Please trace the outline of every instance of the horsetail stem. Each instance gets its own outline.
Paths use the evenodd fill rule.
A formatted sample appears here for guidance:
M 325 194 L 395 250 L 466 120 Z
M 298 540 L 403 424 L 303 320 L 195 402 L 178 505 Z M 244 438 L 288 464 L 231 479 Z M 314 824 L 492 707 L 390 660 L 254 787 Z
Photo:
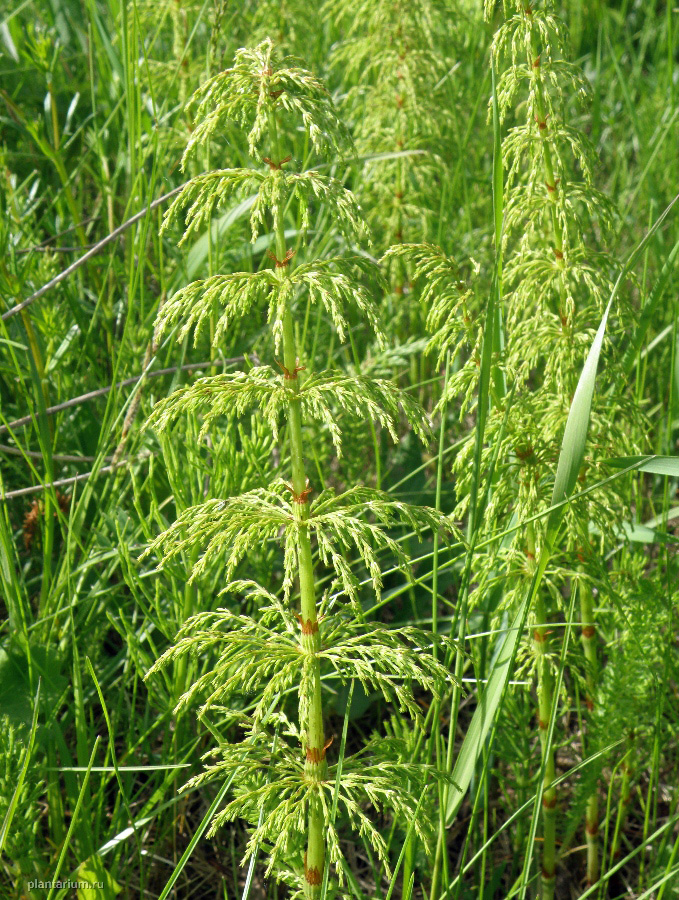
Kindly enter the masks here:
M 586 707 L 591 714 L 595 707 L 598 678 L 598 663 L 596 625 L 594 615 L 594 600 L 591 584 L 583 578 L 579 582 L 580 607 L 582 628 L 582 642 L 586 664 L 585 674 L 587 691 L 586 698 Z M 596 783 L 587 800 L 585 820 L 585 828 L 587 848 L 587 880 L 590 885 L 595 883 L 599 876 L 599 851 L 598 846 L 599 830 L 598 796 Z
M 538 670 L 538 713 L 540 742 L 542 750 L 542 764 L 544 769 L 542 799 L 543 827 L 542 862 L 541 875 L 543 900 L 549 900 L 554 896 L 556 865 L 556 808 L 557 798 L 555 781 L 555 756 L 549 732 L 553 714 L 554 696 L 554 682 L 549 655 L 549 630 L 543 597 L 537 596 L 535 610 L 536 625 L 533 633 Z
M 509 308 L 505 361 L 518 389 L 511 428 L 514 433 L 511 449 L 518 476 L 496 486 L 513 504 L 518 517 L 533 515 L 547 499 L 541 491 L 543 464 L 553 452 L 554 424 L 570 401 L 574 387 L 573 374 L 583 329 L 594 329 L 613 286 L 606 275 L 589 279 L 591 251 L 585 242 L 580 205 L 602 222 L 611 216 L 610 200 L 589 188 L 594 155 L 585 136 L 567 122 L 570 96 L 586 97 L 590 87 L 577 68 L 566 59 L 565 30 L 548 0 L 538 6 L 508 0 L 504 5 L 505 18 L 493 40 L 493 58 L 498 68 L 505 57 L 511 62 L 502 74 L 497 91 L 500 120 L 504 120 L 512 107 L 526 109 L 525 119 L 509 130 L 503 145 L 508 170 L 505 242 L 516 239 L 515 252 L 506 254 L 504 272 Z M 553 560 L 552 591 L 541 590 L 534 605 L 533 655 L 538 695 L 540 744 L 543 774 L 541 879 L 543 900 L 554 897 L 557 854 L 557 831 L 554 739 L 549 735 L 556 719 L 555 666 L 548 627 L 572 581 L 573 562 L 558 556 Z M 589 879 L 597 869 L 597 788 L 588 796 L 586 819 Z M 583 633 L 589 699 L 594 697 L 596 679 L 595 644 Z M 566 516 L 566 546 L 582 545 L 582 525 L 575 514 Z M 616 422 L 612 430 L 607 424 L 601 440 L 626 442 L 628 437 Z M 534 537 L 530 528 L 525 556 L 530 560 L 543 540 L 536 525 Z M 591 628 L 591 603 L 581 594 L 585 627 Z M 584 584 L 595 562 L 583 561 L 579 583 Z M 589 521 L 593 511 L 583 504 L 582 520 Z M 615 527 L 612 518 L 598 527 L 607 530 Z M 490 16 L 495 4 L 488 2 L 485 9 Z M 518 94 L 523 94 L 525 102 L 517 106 Z M 599 253 L 597 265 L 602 268 L 603 255 Z
M 543 776 L 542 804 L 543 832 L 541 879 L 543 900 L 549 900 L 554 893 L 556 866 L 556 808 L 555 765 L 554 752 L 550 738 L 550 727 L 553 715 L 554 693 L 554 682 L 549 654 L 550 631 L 543 595 L 538 591 L 535 603 L 535 624 L 533 632 L 534 651 L 537 659 L 538 687 L 538 726 L 542 758 Z M 536 550 L 534 529 L 532 524 L 527 527 L 526 538 L 526 556 L 533 563 L 536 557 Z
M 290 442 L 294 517 L 299 524 L 297 553 L 300 596 L 300 645 L 303 655 L 310 659 L 311 681 L 304 737 L 305 751 L 305 775 L 313 786 L 324 781 L 327 771 L 319 655 L 320 643 L 315 578 L 310 538 L 307 523 L 309 512 L 309 482 L 306 474 L 302 416 L 299 395 L 299 363 L 292 310 L 287 304 L 283 319 L 284 382 L 296 395 L 288 402 L 288 425 Z M 318 795 L 315 791 L 310 798 L 308 818 L 308 841 L 304 859 L 305 896 L 313 898 L 320 894 L 325 859 L 324 816 Z M 280 196 L 276 216 L 276 255 L 275 270 L 278 278 L 282 281 L 289 277 L 291 261 L 285 239 L 284 226 L 284 199 Z M 275 160 L 280 161 L 282 157 L 275 111 L 269 111 L 269 128 Z M 300 701 L 300 720 L 303 706 Z

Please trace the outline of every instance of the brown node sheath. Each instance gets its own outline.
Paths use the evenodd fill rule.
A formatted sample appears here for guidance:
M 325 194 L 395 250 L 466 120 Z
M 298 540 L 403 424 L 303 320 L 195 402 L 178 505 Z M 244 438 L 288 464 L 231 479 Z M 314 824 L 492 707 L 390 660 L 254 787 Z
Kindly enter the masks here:
M 279 260 L 272 251 L 268 250 L 268 257 L 275 262 L 275 268 L 284 268 L 288 266 L 291 259 L 295 256 L 295 251 L 291 248 L 287 250 L 284 260 Z
M 543 808 L 548 809 L 554 809 L 556 806 L 556 796 L 551 799 L 547 798 L 543 793 L 542 802 Z
M 599 827 L 598 819 L 591 824 L 587 823 L 586 826 L 586 833 L 589 835 L 594 837 L 598 835 Z
M 541 634 L 540 630 L 535 629 L 533 635 L 534 640 L 538 643 L 544 643 L 547 639 L 546 635 Z
M 296 366 L 292 372 L 283 364 L 278 360 L 276 360 L 277 365 L 280 367 L 284 374 L 284 380 L 295 380 L 299 372 L 306 370 L 306 366 Z
M 536 69 L 540 67 L 540 56 L 539 54 L 533 62 L 532 66 Z
M 300 623 L 303 636 L 304 635 L 313 635 L 318 633 L 319 628 L 318 621 L 305 620 L 300 616 L 298 616 Z
M 544 867 L 542 867 L 542 877 L 547 880 L 550 880 L 555 878 L 555 870 L 553 869 L 552 868 L 551 872 Z
M 314 491 L 310 484 L 308 477 L 306 480 L 306 488 L 298 494 L 292 485 L 286 483 L 287 489 L 292 493 L 293 502 L 303 505 L 307 503 L 309 495 Z
M 596 630 L 595 626 L 591 625 L 586 625 L 588 626 L 583 626 L 582 631 L 582 636 L 587 639 L 591 639 L 596 634 Z
M 557 260 L 563 260 L 564 256 L 563 252 L 557 249 L 558 248 L 553 248 L 553 252 Z
M 268 157 L 264 157 L 262 161 L 268 164 L 271 170 L 281 170 L 282 166 L 293 158 L 289 155 L 277 163 L 273 161 Z
M 307 747 L 306 756 L 307 761 L 316 764 L 320 763 L 321 761 L 325 759 L 327 749 L 330 747 L 334 740 L 334 736 L 331 736 L 325 743 L 322 749 Z
M 307 855 L 305 851 L 304 860 L 304 872 L 307 883 L 312 886 L 319 886 L 321 883 L 321 873 L 317 867 L 307 867 Z

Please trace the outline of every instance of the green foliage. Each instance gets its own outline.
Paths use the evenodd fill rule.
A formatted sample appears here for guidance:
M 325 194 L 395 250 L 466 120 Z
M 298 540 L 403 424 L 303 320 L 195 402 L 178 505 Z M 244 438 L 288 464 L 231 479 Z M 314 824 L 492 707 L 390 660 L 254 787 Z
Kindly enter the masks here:
M 103 880 L 107 896 L 278 899 L 291 896 L 450 900 L 536 898 L 542 860 L 556 869 L 555 894 L 670 898 L 677 882 L 676 521 L 678 391 L 676 170 L 679 30 L 673 4 L 490 3 L 461 0 L 328 0 L 316 9 L 298 0 L 79 2 L 34 0 L 0 15 L 0 609 L 0 694 L 11 719 L 0 730 L 4 835 L 0 863 L 0 896 L 44 900 L 48 891 L 30 884 L 53 878 Z M 580 374 L 612 295 L 581 466 L 569 419 Z M 32 750 L 26 729 L 39 682 Z
M 268 39 L 252 49 L 237 50 L 233 66 L 212 78 L 198 89 L 192 99 L 196 126 L 187 145 L 183 158 L 184 164 L 198 146 L 206 145 L 225 121 L 234 121 L 248 131 L 248 148 L 251 157 L 257 158 L 262 144 L 269 141 L 270 115 L 274 111 L 283 126 L 297 127 L 298 123 L 303 126 L 315 151 L 320 155 L 333 155 L 342 151 L 349 142 L 349 134 L 336 112 L 325 87 L 312 73 L 294 64 L 294 60 L 288 59 L 278 62 L 272 40 Z M 281 160 L 273 160 L 277 165 Z
M 4 844 L 2 864 L 3 869 L 16 882 L 35 876 L 36 849 L 40 827 L 38 803 L 44 787 L 41 783 L 25 779 L 19 797 L 15 798 L 15 791 L 20 782 L 20 777 L 28 750 L 28 728 L 24 726 L 18 727 L 4 715 L 0 722 L 0 825 L 5 822 L 11 801 L 15 800 L 16 804 L 9 831 Z
M 388 431 L 396 443 L 400 409 L 418 436 L 424 440 L 428 432 L 428 420 L 415 401 L 406 392 L 397 389 L 390 381 L 333 371 L 309 375 L 296 395 L 305 420 L 319 420 L 328 431 L 339 457 L 341 450 L 342 432 L 337 420 L 339 413 L 355 417 L 360 421 L 371 420 L 377 422 Z M 258 366 L 245 373 L 237 373 L 201 379 L 176 393 L 171 400 L 160 401 L 148 423 L 158 430 L 167 429 L 181 415 L 200 410 L 203 421 L 201 436 L 209 431 L 220 418 L 241 416 L 254 406 L 261 414 L 277 440 L 280 421 L 287 404 L 293 399 L 293 392 L 270 366 Z
M 428 232 L 438 205 L 437 183 L 441 178 L 442 160 L 438 153 L 439 143 L 449 121 L 449 112 L 435 94 L 449 67 L 445 44 L 451 30 L 445 5 L 431 0 L 412 2 L 385 2 L 381 0 L 359 0 L 342 4 L 327 0 L 325 14 L 336 16 L 344 26 L 344 39 L 335 50 L 332 63 L 353 84 L 348 91 L 345 104 L 351 119 L 359 153 L 378 157 L 367 164 L 360 190 L 382 248 Z
M 285 868 L 285 860 L 292 858 L 301 861 L 301 852 L 294 839 L 295 832 L 303 829 L 315 792 L 306 778 L 297 753 L 281 753 L 276 762 L 277 776 L 275 782 L 267 774 L 272 743 L 271 736 L 259 731 L 257 742 L 244 749 L 241 745 L 220 747 L 223 759 L 207 766 L 206 772 L 186 786 L 199 787 L 209 778 L 223 777 L 235 772 L 241 786 L 236 796 L 215 819 L 212 826 L 213 831 L 239 816 L 257 824 L 252 832 L 246 853 L 248 859 L 262 845 L 269 853 L 266 875 L 279 866 L 279 876 L 295 890 L 294 896 L 301 896 L 305 883 L 294 871 Z M 427 788 L 427 778 L 436 775 L 435 771 L 422 766 L 392 761 L 402 752 L 402 745 L 391 737 L 371 740 L 361 752 L 343 760 L 342 775 L 335 801 L 334 786 L 337 775 L 336 766 L 329 766 L 327 776 L 321 786 L 320 801 L 324 816 L 329 823 L 326 834 L 329 860 L 336 867 L 340 883 L 344 883 L 346 863 L 337 830 L 331 822 L 331 809 L 336 801 L 338 810 L 364 842 L 374 850 L 382 864 L 389 870 L 384 836 L 375 825 L 374 815 L 366 815 L 366 808 L 388 812 L 396 818 L 413 821 L 421 839 L 426 842 L 428 835 L 414 814 L 419 797 Z M 293 726 L 283 718 L 280 730 L 294 738 L 300 738 Z M 405 791 L 401 785 L 413 786 Z

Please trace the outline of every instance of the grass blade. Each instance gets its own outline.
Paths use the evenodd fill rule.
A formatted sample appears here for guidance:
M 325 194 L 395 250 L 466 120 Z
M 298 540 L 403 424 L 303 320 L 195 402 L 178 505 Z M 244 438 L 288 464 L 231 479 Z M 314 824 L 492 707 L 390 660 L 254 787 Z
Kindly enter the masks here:
M 634 466 L 637 471 L 673 477 L 679 477 L 679 457 L 655 455 L 651 456 L 620 457 L 604 460 L 609 465 L 616 468 L 625 468 Z

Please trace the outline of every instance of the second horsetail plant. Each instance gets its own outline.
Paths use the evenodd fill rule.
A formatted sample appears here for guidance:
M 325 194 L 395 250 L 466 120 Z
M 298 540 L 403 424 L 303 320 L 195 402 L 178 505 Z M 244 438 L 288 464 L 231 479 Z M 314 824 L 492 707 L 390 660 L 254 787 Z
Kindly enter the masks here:
M 223 593 L 241 599 L 252 615 L 220 609 L 195 615 L 180 630 L 175 644 L 154 664 L 153 673 L 175 658 L 208 656 L 213 666 L 196 679 L 179 704 L 201 699 L 201 717 L 219 711 L 243 740 L 220 743 L 214 760 L 193 784 L 215 776 L 233 778 L 233 796 L 212 822 L 213 833 L 223 822 L 241 817 L 253 825 L 245 859 L 262 850 L 269 855 L 266 871 L 311 899 L 318 897 L 332 866 L 341 884 L 346 870 L 337 829 L 342 819 L 360 835 L 389 872 L 387 845 L 367 808 L 390 809 L 412 822 L 427 846 L 427 824 L 415 816 L 419 800 L 435 772 L 403 761 L 390 736 L 375 736 L 358 753 L 330 762 L 337 748 L 326 728 L 325 678 L 358 683 L 420 721 L 415 688 L 437 696 L 449 677 L 429 636 L 412 627 L 393 629 L 364 617 L 364 586 L 380 595 L 383 566 L 408 567 L 396 529 L 454 534 L 449 518 L 431 509 L 408 505 L 361 484 L 337 493 L 329 486 L 315 493 L 307 461 L 324 441 L 341 453 L 342 416 L 377 421 L 395 437 L 403 419 L 423 437 L 427 419 L 415 402 L 389 382 L 335 370 L 315 371 L 300 328 L 308 304 L 320 304 L 342 342 L 362 321 L 384 342 L 369 284 L 383 285 L 378 269 L 366 256 L 345 250 L 365 237 L 362 215 L 350 191 L 318 169 L 298 170 L 296 135 L 320 162 L 336 160 L 351 145 L 323 84 L 291 59 L 278 60 L 270 40 L 237 52 L 233 67 L 209 80 L 195 95 L 196 123 L 183 160 L 211 140 L 213 160 L 221 128 L 234 120 L 247 130 L 252 168 L 224 168 L 191 179 L 168 212 L 165 225 L 186 209 L 186 238 L 209 223 L 211 213 L 233 195 L 251 194 L 252 240 L 263 231 L 272 234 L 272 246 L 259 271 L 218 274 L 183 288 L 163 306 L 157 321 L 157 333 L 179 326 L 179 339 L 208 327 L 214 348 L 235 319 L 263 315 L 271 328 L 264 348 L 271 361 L 242 372 L 203 377 L 156 406 L 150 421 L 155 428 L 168 430 L 179 416 L 196 411 L 202 418 L 204 436 L 250 410 L 264 419 L 278 440 L 281 477 L 266 487 L 189 508 L 148 547 L 165 562 L 189 548 L 196 553 L 191 581 L 201 579 L 223 564 Z M 337 255 L 326 259 L 307 258 L 307 236 L 322 206 L 328 208 L 338 226 Z M 248 560 L 266 544 L 280 545 L 282 576 L 278 583 L 260 584 L 253 580 Z M 293 245 L 285 221 L 298 227 Z
M 614 216 L 611 201 L 591 185 L 595 154 L 585 135 L 569 122 L 574 102 L 588 99 L 589 85 L 576 66 L 567 60 L 565 28 L 547 1 L 540 7 L 512 0 L 504 3 L 505 20 L 495 35 L 491 53 L 498 70 L 510 60 L 498 83 L 497 98 L 500 120 L 505 123 L 516 106 L 518 122 L 510 128 L 502 148 L 508 175 L 503 239 L 508 252 L 503 278 L 507 293 L 506 347 L 504 357 L 509 382 L 518 388 L 502 450 L 508 475 L 497 484 L 488 511 L 493 519 L 511 509 L 519 519 L 529 519 L 548 505 L 550 484 L 545 475 L 555 454 L 576 386 L 579 363 L 597 328 L 613 290 L 617 264 L 595 241 L 606 240 Z M 616 538 L 625 503 L 616 483 L 593 499 L 572 502 L 565 514 L 564 550 L 551 560 L 549 584 L 535 595 L 532 650 L 524 652 L 525 664 L 537 672 L 538 722 L 543 771 L 541 884 L 543 900 L 554 897 L 557 863 L 557 830 L 556 751 L 553 736 L 558 701 L 559 667 L 550 625 L 555 617 L 570 618 L 564 597 L 580 599 L 584 677 L 579 677 L 589 711 L 594 707 L 599 686 L 593 590 L 605 597 L 609 577 L 596 548 Z M 641 415 L 612 378 L 603 394 L 604 406 L 593 406 L 589 440 L 597 451 L 585 460 L 579 481 L 602 475 L 601 458 L 638 452 L 628 423 Z M 519 578 L 507 582 L 504 598 L 509 599 L 534 572 L 535 562 L 545 540 L 544 526 L 535 522 L 508 549 L 508 561 Z M 587 879 L 591 885 L 599 879 L 597 786 L 593 782 L 586 805 Z M 621 331 L 629 321 L 629 310 L 619 299 L 612 310 Z M 501 414 L 489 423 L 490 431 L 499 429 Z M 490 16 L 496 4 L 488 2 L 485 9 Z M 608 363 L 608 377 L 615 367 Z
M 380 253 L 413 241 L 423 241 L 435 234 L 437 220 L 441 218 L 442 188 L 445 178 L 443 133 L 450 127 L 450 96 L 440 88 L 447 80 L 450 48 L 454 32 L 452 8 L 434 0 L 326 0 L 326 12 L 342 24 L 342 37 L 333 54 L 333 65 L 351 85 L 343 103 L 350 118 L 358 152 L 367 159 L 356 189 L 367 212 Z M 401 343 L 406 344 L 423 334 L 427 310 L 412 288 L 407 255 L 390 254 L 383 260 L 389 288 L 385 303 Z M 413 354 L 410 361 L 412 382 L 425 381 L 424 357 Z

